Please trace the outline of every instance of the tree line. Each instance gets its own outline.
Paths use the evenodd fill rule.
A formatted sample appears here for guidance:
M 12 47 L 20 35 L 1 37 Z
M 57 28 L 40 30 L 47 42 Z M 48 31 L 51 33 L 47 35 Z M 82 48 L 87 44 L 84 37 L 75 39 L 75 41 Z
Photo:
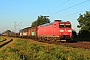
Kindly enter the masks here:
M 80 14 L 77 20 L 79 24 L 79 25 L 76 26 L 79 28 L 80 28 L 79 34 L 79 38 L 90 38 L 90 11 L 86 11 L 86 13 L 84 14 Z

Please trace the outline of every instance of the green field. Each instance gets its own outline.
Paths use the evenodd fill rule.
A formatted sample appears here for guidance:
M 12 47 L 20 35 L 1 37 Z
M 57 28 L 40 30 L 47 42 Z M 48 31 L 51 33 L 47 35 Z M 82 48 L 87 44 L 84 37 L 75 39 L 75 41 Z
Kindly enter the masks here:
M 0 42 L 6 41 L 5 40 L 5 38 L 0 36 Z
M 0 60 L 90 60 L 90 49 L 84 49 L 78 48 L 66 47 L 61 45 L 57 45 L 51 44 L 52 45 L 46 44 L 46 46 L 44 42 L 43 44 L 27 41 L 27 40 L 18 39 L 16 40 L 15 41 L 12 45 L 7 46 L 7 47 L 2 49 L 1 47 L 0 54 Z

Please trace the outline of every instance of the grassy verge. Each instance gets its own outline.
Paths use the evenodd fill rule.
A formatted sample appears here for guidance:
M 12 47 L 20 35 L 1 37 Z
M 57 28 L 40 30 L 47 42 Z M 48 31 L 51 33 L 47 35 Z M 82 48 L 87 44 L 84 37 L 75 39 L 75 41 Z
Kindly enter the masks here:
M 6 40 L 5 38 L 0 36 L 0 42 L 2 42 Z
M 90 60 L 90 50 L 88 49 L 82 49 L 69 47 L 65 47 L 61 45 L 45 45 L 47 46 L 33 42 L 29 42 L 25 40 L 17 39 L 19 40 L 16 40 L 13 44 L 2 50 L 0 50 L 0 60 Z

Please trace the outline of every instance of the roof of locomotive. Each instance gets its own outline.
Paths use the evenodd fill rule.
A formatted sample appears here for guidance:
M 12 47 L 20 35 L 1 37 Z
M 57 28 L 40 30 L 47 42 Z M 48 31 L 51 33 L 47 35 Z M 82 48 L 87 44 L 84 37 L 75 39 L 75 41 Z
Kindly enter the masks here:
M 61 24 L 72 24 L 69 22 L 58 22 Z
M 60 20 L 55 20 L 54 22 L 50 23 L 42 24 L 44 25 L 39 25 L 40 27 L 45 26 L 51 25 L 55 23 L 66 24 L 72 24 L 68 21 L 64 22 Z
M 62 20 L 54 20 L 54 22 L 65 23 L 71 23 L 68 21 L 63 22 Z

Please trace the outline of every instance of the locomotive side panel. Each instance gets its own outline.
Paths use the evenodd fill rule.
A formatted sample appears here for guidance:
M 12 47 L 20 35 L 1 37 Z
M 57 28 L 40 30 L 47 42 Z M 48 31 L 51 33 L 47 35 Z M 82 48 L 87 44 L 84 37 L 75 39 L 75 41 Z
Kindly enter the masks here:
M 59 29 L 57 26 L 57 23 L 53 23 L 55 22 L 47 24 L 46 25 L 42 25 L 38 26 L 38 38 L 41 40 L 49 40 L 54 41 L 60 38 L 59 37 L 58 35 L 60 34 L 58 33 Z M 54 24 L 55 24 L 55 25 L 54 26 Z
M 49 37 L 53 36 L 53 24 L 48 24 L 50 25 L 44 25 L 38 26 L 38 36 Z

